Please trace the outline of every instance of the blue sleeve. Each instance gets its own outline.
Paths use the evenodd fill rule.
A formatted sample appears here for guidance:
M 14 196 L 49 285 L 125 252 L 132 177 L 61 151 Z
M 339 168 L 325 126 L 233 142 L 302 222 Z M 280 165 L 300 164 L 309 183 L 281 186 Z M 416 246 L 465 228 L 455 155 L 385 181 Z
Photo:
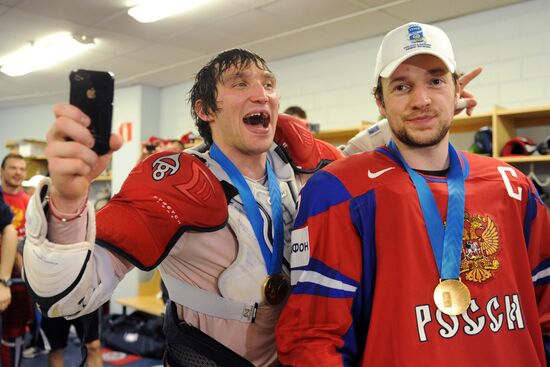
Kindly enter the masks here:
M 0 191 L 0 231 L 3 231 L 6 226 L 12 223 L 13 218 L 13 214 L 10 207 L 7 205 L 3 198 L 3 196 Z

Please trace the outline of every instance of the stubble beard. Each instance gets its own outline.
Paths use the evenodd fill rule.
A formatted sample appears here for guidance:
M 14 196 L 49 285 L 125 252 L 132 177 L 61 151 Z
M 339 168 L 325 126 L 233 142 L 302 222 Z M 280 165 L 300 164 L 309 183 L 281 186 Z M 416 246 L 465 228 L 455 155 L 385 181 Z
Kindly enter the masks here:
M 447 134 L 450 128 L 450 123 L 446 124 L 438 125 L 436 133 L 431 136 L 426 136 L 426 134 L 421 131 L 416 134 L 417 136 L 404 127 L 398 130 L 391 127 L 391 129 L 396 138 L 403 143 L 408 146 L 415 148 L 422 148 L 435 146 L 441 142 Z
M 22 187 L 22 180 L 18 180 L 10 179 L 9 180 L 5 180 L 2 185 L 5 191 L 12 192 L 16 191 Z

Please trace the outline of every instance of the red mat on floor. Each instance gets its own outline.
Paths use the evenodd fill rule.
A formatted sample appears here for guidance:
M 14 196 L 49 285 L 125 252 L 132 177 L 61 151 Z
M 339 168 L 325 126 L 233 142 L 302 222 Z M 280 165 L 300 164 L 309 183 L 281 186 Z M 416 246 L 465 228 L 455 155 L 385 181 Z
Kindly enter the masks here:
M 114 351 L 107 348 L 102 348 L 102 353 L 103 361 L 115 366 L 123 366 L 137 361 L 143 359 L 142 357 L 125 353 L 124 352 Z

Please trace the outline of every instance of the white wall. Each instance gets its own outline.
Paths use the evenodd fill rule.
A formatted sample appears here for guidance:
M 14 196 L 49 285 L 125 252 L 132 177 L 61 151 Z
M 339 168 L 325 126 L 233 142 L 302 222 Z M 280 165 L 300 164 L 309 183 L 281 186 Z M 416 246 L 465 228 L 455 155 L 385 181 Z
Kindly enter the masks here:
M 453 43 L 460 70 L 467 71 L 478 65 L 484 66 L 485 71 L 469 86 L 479 100 L 478 112 L 490 111 L 495 104 L 510 108 L 543 105 L 550 105 L 550 29 L 547 25 L 550 14 L 550 0 L 532 0 L 526 2 L 438 23 L 449 35 Z M 376 51 L 381 40 L 380 36 L 290 58 L 270 62 L 271 67 L 278 77 L 282 111 L 290 105 L 296 104 L 305 108 L 311 121 L 320 123 L 322 129 L 357 126 L 362 120 L 376 121 L 378 114 L 371 93 L 373 85 L 372 76 Z M 158 132 L 164 138 L 176 138 L 189 131 L 196 131 L 190 115 L 187 101 L 190 82 L 161 89 L 158 102 L 160 111 L 157 116 Z M 52 120 L 50 104 L 23 108 L 0 109 L 0 139 L 42 138 Z M 149 116 L 147 124 L 156 120 Z
M 510 108 L 543 105 L 550 105 L 550 35 L 548 24 L 550 17 L 550 0 L 532 0 L 518 4 L 442 22 L 436 24 L 447 32 L 453 43 L 457 61 L 462 71 L 468 71 L 477 66 L 483 66 L 486 70 L 469 86 L 479 100 L 478 112 L 490 111 L 495 103 Z M 378 114 L 371 92 L 373 86 L 372 77 L 377 49 L 381 41 L 381 36 L 269 63 L 278 78 L 278 89 L 281 99 L 281 111 L 291 105 L 299 105 L 306 109 L 310 121 L 320 123 L 322 129 L 357 126 L 362 120 L 376 121 Z M 190 83 L 165 88 L 162 92 L 161 130 L 165 135 L 173 131 L 188 131 L 194 129 L 186 102 Z
M 188 92 L 192 85 L 192 82 L 181 84 L 161 89 L 160 124 L 160 133 L 163 138 L 178 138 L 182 135 L 190 131 L 197 132 L 190 114 L 190 108 L 187 101 L 188 97 Z
M 4 143 L 9 140 L 19 140 L 25 138 L 31 139 L 44 140 L 47 132 L 54 120 L 52 109 L 54 105 L 46 104 L 27 107 L 15 108 L 8 108 L 0 109 L 0 160 L 9 152 Z

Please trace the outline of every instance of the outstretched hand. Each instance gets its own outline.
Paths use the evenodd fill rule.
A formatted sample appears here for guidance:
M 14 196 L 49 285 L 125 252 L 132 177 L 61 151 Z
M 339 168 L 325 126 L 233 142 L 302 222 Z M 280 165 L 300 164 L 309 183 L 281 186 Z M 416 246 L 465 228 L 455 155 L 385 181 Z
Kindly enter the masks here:
M 482 72 L 483 68 L 481 67 L 477 67 L 468 73 L 464 75 L 459 79 L 460 93 L 460 99 L 455 109 L 455 116 L 461 112 L 465 109 L 468 116 L 472 116 L 471 115 L 474 109 L 477 105 L 477 101 L 472 93 L 465 89 L 468 83 L 474 79 Z
M 99 157 L 92 149 L 95 140 L 88 129 L 90 118 L 76 107 L 68 104 L 59 104 L 54 107 L 55 122 L 47 134 L 47 144 L 45 153 L 47 158 L 49 171 L 52 182 L 52 189 L 51 193 L 58 209 L 64 212 L 74 212 L 81 205 L 83 200 L 87 195 L 91 181 L 104 171 L 110 161 L 113 152 L 119 149 L 122 145 L 122 140 L 120 136 L 112 134 L 110 140 L 110 152 Z

